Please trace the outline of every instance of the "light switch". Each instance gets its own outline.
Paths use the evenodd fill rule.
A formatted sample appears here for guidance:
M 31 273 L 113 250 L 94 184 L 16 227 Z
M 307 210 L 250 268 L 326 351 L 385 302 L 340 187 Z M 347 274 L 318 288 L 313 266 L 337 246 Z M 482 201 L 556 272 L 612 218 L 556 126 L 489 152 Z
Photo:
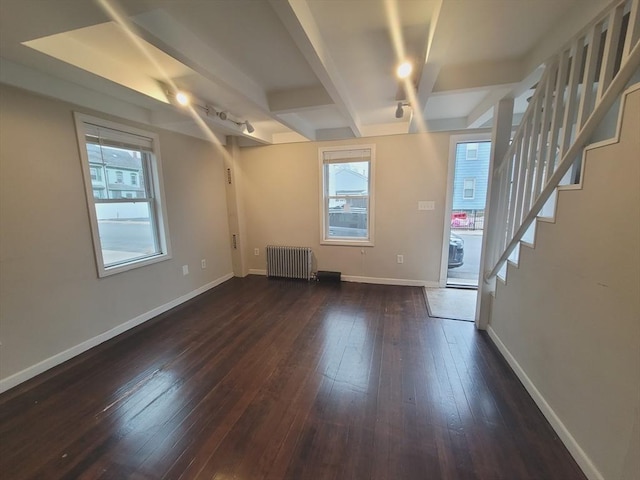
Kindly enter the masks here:
M 433 201 L 419 201 L 418 204 L 418 210 L 423 211 L 430 210 L 434 210 L 435 208 L 435 202 Z

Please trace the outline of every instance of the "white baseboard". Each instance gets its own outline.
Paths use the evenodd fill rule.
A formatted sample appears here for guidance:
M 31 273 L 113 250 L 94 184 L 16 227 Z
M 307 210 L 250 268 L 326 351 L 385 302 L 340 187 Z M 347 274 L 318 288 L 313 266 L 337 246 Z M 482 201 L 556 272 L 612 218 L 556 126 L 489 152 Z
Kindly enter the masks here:
M 404 279 L 384 278 L 370 277 L 346 275 L 341 275 L 341 280 L 347 282 L 359 283 L 378 284 L 386 285 L 407 286 L 430 287 L 437 288 L 440 283 L 433 281 L 425 281 Z M 266 275 L 266 270 L 256 269 L 249 269 L 248 273 L 255 275 Z
M 229 273 L 201 287 L 125 322 L 105 332 L 44 360 L 4 379 L 0 380 L 0 393 L 8 390 L 94 347 L 171 309 L 223 283 L 233 277 L 233 273 Z
M 428 287 L 438 287 L 440 283 L 418 280 L 389 278 L 368 277 L 360 276 L 342 275 L 341 277 L 342 281 L 358 283 L 378 284 L 387 285 L 405 286 Z
M 510 352 L 490 325 L 487 330 L 491 339 L 523 384 L 552 427 L 569 451 L 589 480 L 603 480 L 605 479 L 557 415 L 517 361 Z

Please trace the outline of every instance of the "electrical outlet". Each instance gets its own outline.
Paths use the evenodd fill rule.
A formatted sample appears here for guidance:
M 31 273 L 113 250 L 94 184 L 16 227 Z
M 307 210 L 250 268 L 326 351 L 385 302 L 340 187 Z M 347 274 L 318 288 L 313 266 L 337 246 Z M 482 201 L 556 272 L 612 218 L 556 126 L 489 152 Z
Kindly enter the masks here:
M 254 254 L 255 256 L 259 256 L 259 248 L 254 248 Z
M 188 265 L 183 265 L 182 268 L 183 276 L 185 276 L 189 274 L 189 270 Z
M 403 255 L 397 255 L 397 263 L 399 264 L 403 264 L 404 262 L 404 260 Z
M 201 267 L 202 269 L 206 269 L 207 265 L 206 263 L 206 259 L 202 259 L 201 262 Z

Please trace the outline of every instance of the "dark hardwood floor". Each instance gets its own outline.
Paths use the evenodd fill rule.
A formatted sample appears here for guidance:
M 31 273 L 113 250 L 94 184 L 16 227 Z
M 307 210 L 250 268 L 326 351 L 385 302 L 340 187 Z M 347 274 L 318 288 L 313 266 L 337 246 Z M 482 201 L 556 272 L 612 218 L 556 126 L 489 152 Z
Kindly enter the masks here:
M 342 283 L 338 285 L 314 284 L 252 277 L 231 280 L 215 289 L 0 396 L 0 476 L 4 479 L 252 479 L 506 479 L 572 480 L 585 477 L 508 366 L 484 334 L 475 330 L 471 323 L 428 318 L 421 288 Z

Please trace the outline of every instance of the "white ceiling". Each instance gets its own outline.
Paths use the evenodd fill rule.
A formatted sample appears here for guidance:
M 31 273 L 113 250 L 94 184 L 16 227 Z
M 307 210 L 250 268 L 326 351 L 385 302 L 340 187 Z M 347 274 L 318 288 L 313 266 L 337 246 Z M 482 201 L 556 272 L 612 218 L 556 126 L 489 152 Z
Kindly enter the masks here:
M 536 68 L 606 5 L 608 0 L 120 0 L 1 0 L 0 5 L 0 81 L 95 108 L 112 106 L 111 113 L 202 137 L 206 135 L 186 110 L 174 104 L 171 92 L 180 88 L 193 95 L 196 113 L 223 143 L 226 135 L 241 136 L 241 145 L 355 137 L 420 131 L 422 124 L 431 130 L 475 128 L 490 122 L 492 107 L 501 97 L 526 95 L 536 78 Z M 413 78 L 405 86 L 395 78 L 394 71 L 402 56 L 415 63 Z M 237 122 L 248 120 L 257 128 L 253 134 L 212 114 L 212 110 L 228 112 L 229 118 Z M 396 120 L 394 114 L 398 100 L 412 103 L 413 114 Z M 211 107 L 208 115 L 196 105 Z M 525 102 L 515 104 L 524 109 Z

